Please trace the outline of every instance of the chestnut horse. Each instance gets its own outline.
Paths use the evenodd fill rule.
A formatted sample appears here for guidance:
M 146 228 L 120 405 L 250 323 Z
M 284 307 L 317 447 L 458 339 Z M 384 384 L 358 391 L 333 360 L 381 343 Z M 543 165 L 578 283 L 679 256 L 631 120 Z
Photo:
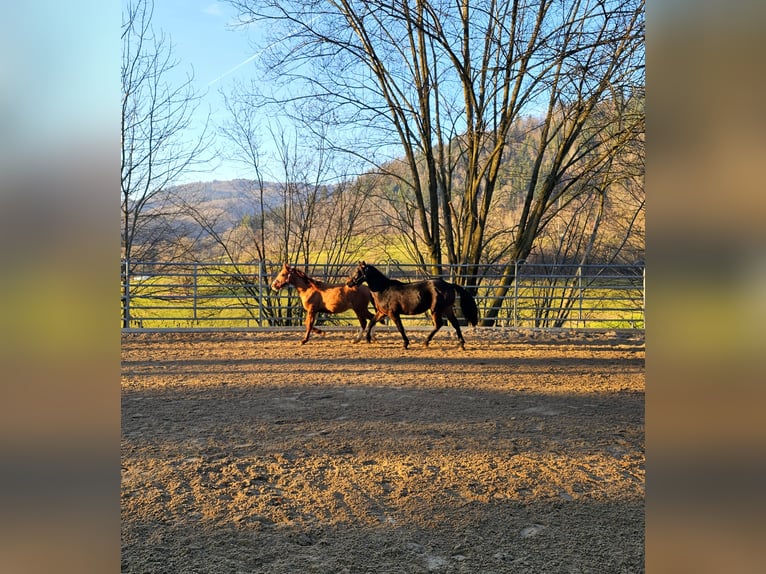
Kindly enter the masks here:
M 426 347 L 442 325 L 442 316 L 446 316 L 454 328 L 461 348 L 465 349 L 465 342 L 453 308 L 458 296 L 463 314 L 468 323 L 475 326 L 478 322 L 478 308 L 472 295 L 461 286 L 447 282 L 441 279 L 432 279 L 409 283 L 404 283 L 387 277 L 376 268 L 361 261 L 354 275 L 347 280 L 348 286 L 358 286 L 365 281 L 372 292 L 377 312 L 366 332 L 366 338 L 369 343 L 372 328 L 378 320 L 388 315 L 401 333 L 405 350 L 409 345 L 409 340 L 403 327 L 400 315 L 415 315 L 430 311 L 434 327 L 425 340 Z
M 321 336 L 324 332 L 313 326 L 318 312 L 336 314 L 352 309 L 360 323 L 361 329 L 354 342 L 359 342 L 364 334 L 367 324 L 374 316 L 368 309 L 368 305 L 374 303 L 370 290 L 367 286 L 350 287 L 343 284 L 330 285 L 309 276 L 297 268 L 285 263 L 271 285 L 272 290 L 278 291 L 287 285 L 293 285 L 297 290 L 303 306 L 306 311 L 306 333 L 300 344 L 305 344 L 309 339 L 311 331 Z

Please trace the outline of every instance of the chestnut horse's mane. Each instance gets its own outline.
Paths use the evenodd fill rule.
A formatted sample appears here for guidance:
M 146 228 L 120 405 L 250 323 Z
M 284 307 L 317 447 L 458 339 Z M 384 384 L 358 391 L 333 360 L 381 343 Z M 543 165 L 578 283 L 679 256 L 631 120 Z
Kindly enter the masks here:
M 312 283 L 316 288 L 321 288 L 325 286 L 324 282 L 309 276 L 305 273 L 296 267 L 292 267 L 292 272 L 299 277 L 311 285 Z

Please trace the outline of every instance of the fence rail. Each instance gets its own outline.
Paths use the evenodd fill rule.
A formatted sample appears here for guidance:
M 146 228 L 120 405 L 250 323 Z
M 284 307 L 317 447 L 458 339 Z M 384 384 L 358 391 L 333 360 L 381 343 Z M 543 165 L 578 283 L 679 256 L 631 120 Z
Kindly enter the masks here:
M 605 329 L 643 329 L 645 318 L 645 268 L 641 265 L 559 265 L 518 262 L 509 266 L 445 266 L 444 278 L 467 286 L 475 298 L 485 325 L 522 328 Z M 133 329 L 169 329 L 297 327 L 304 322 L 304 312 L 296 292 L 290 287 L 276 293 L 269 286 L 282 265 L 261 261 L 243 264 L 195 262 L 190 263 L 131 262 L 122 261 L 121 327 Z M 329 283 L 342 283 L 353 270 L 353 264 L 342 266 L 314 265 L 304 270 L 311 275 Z M 410 281 L 427 278 L 422 267 L 390 261 L 377 266 L 390 277 Z M 323 325 L 357 325 L 352 312 L 339 315 L 324 315 L 320 320 Z M 431 323 L 426 315 L 402 318 L 411 326 Z

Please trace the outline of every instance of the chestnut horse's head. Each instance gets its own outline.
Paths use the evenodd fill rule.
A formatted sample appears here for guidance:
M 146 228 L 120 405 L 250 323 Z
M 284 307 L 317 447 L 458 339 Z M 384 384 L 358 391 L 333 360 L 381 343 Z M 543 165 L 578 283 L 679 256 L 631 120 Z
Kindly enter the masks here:
M 346 285 L 350 287 L 354 287 L 359 285 L 366 280 L 366 276 L 367 264 L 363 261 L 361 261 L 358 266 L 354 274 L 355 275 L 350 276 L 346 282 Z
M 271 285 L 272 290 L 278 291 L 293 281 L 295 269 L 288 264 L 286 262 L 283 267 L 277 276 L 276 276 Z

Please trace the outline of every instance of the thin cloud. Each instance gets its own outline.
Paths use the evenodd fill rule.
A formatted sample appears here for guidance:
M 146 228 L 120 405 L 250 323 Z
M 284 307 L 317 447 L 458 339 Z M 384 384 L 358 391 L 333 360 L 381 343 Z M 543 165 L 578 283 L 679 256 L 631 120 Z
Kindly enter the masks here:
M 207 87 L 211 86 L 254 60 L 266 51 L 286 40 L 294 31 L 290 31 L 284 38 L 275 41 L 264 48 L 258 51 L 241 62 L 228 70 L 209 82 L 208 81 Z M 306 25 L 310 25 L 320 17 L 315 15 Z
M 260 50 L 235 66 L 225 72 L 209 82 L 208 81 L 207 88 L 218 82 L 227 76 L 233 73 L 240 68 L 251 62 L 261 54 L 265 50 Z

